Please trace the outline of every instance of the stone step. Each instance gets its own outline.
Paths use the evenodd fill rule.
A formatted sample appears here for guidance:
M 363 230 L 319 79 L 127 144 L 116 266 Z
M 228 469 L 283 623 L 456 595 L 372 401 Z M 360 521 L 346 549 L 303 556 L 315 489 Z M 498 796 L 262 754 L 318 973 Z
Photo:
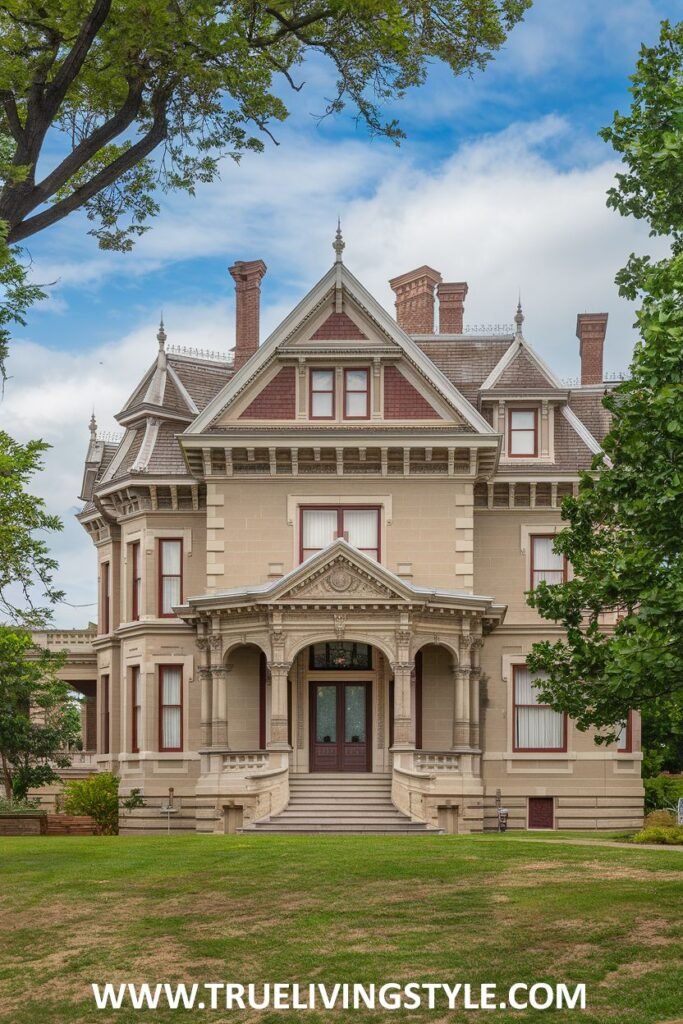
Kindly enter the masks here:
M 397 824 L 392 827 L 372 824 L 350 825 L 317 826 L 313 823 L 287 826 L 279 825 L 275 822 L 269 823 L 257 823 L 242 830 L 243 833 L 298 834 L 382 834 L 418 836 L 423 835 L 438 835 L 441 830 L 429 828 L 425 825 L 417 824 L 413 825 Z

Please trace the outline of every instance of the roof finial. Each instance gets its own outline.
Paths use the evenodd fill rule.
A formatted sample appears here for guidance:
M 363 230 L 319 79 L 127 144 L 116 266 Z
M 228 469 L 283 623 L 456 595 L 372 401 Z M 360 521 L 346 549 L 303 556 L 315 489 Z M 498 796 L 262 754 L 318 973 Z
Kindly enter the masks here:
M 93 441 L 96 437 L 97 429 L 97 425 L 95 417 L 94 409 L 93 409 L 89 424 L 89 430 Z
M 522 311 L 521 296 L 520 292 L 518 299 L 517 310 L 514 319 L 516 326 L 516 330 L 515 334 L 518 339 L 523 337 L 522 326 L 525 318 Z
M 159 329 L 157 333 L 157 338 L 159 345 L 160 350 L 163 350 L 167 337 L 166 333 L 164 329 L 163 312 L 162 311 L 160 318 L 160 322 Z
M 342 235 L 341 228 L 340 218 L 338 218 L 338 223 L 333 248 L 336 254 L 335 261 L 337 263 L 342 263 L 342 255 L 345 245 Z

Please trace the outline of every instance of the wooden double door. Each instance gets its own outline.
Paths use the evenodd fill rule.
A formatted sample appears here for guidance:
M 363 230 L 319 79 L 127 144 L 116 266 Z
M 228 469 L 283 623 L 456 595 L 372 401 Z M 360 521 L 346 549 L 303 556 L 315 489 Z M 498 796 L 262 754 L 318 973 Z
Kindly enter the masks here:
M 310 772 L 368 772 L 372 770 L 371 716 L 372 683 L 368 681 L 321 681 L 311 680 L 310 685 Z

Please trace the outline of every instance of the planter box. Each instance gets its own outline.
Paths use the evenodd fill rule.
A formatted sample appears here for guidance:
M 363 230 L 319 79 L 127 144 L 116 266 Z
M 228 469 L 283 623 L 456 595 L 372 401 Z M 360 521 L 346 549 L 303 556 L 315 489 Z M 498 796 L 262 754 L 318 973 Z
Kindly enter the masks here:
M 29 812 L 0 812 L 0 836 L 34 836 L 47 834 L 47 813 L 37 810 Z
M 95 835 L 95 822 L 92 817 L 85 815 L 47 814 L 47 834 L 51 836 L 79 835 L 84 836 L 90 836 Z

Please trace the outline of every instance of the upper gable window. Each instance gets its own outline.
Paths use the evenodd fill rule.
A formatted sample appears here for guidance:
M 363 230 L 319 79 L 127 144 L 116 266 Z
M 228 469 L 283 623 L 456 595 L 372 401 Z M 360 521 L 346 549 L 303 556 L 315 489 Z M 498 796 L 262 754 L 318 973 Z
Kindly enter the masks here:
M 310 371 L 310 418 L 315 419 L 333 419 L 335 415 L 335 371 L 331 369 L 315 369 Z
M 369 403 L 369 373 L 367 369 L 344 369 L 344 418 L 349 419 L 368 419 L 370 414 Z
M 538 453 L 538 413 L 536 409 L 509 409 L 508 436 L 508 457 L 535 457 Z

